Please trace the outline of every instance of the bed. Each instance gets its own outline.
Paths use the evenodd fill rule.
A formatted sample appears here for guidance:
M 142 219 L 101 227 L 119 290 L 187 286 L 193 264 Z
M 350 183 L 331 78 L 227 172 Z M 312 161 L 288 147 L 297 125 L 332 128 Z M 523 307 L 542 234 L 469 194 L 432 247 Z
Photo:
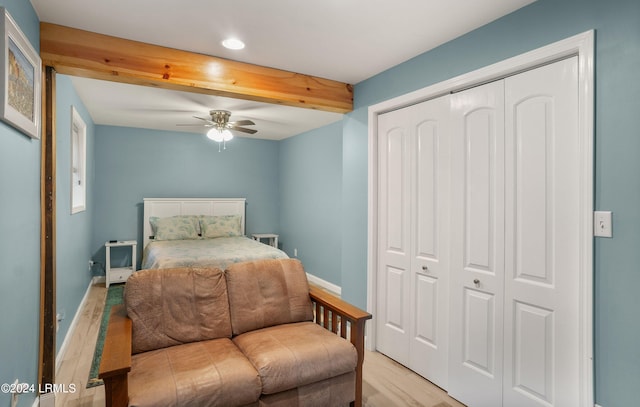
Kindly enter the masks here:
M 190 266 L 207 266 L 225 269 L 229 264 L 265 258 L 287 258 L 286 253 L 274 247 L 256 241 L 245 236 L 245 198 L 226 199 L 214 198 L 144 198 L 143 233 L 143 257 L 141 269 L 172 268 Z

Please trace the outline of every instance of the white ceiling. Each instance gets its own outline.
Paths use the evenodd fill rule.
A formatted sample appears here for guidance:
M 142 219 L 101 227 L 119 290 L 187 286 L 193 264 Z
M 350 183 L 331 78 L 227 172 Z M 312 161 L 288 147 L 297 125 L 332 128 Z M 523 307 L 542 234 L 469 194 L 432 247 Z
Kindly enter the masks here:
M 194 93 L 176 91 L 75 77 L 72 80 L 79 96 L 90 113 L 95 124 L 195 133 L 204 134 L 210 128 L 202 127 L 203 122 L 192 116 L 209 118 L 209 110 L 227 110 L 231 112 L 230 122 L 250 118 L 256 126 L 242 126 L 259 131 L 253 135 L 235 132 L 234 135 L 240 137 L 280 140 L 292 136 L 338 121 L 342 118 L 342 114 L 227 98 Z M 184 124 L 193 124 L 193 126 L 177 126 Z
M 41 21 L 63 25 L 108 35 L 291 71 L 355 84 L 535 1 L 529 0 L 179 0 L 30 0 Z M 232 112 L 231 120 L 250 119 L 256 121 L 257 138 L 281 139 L 337 121 L 342 117 L 338 114 L 202 95 L 84 79 L 74 78 L 74 85 L 96 124 L 204 133 L 204 128 L 176 127 L 177 123 L 198 123 L 192 115 L 207 116 L 209 109 L 226 109 Z M 246 43 L 245 50 L 231 51 L 222 47 L 221 41 L 228 37 L 237 37 Z

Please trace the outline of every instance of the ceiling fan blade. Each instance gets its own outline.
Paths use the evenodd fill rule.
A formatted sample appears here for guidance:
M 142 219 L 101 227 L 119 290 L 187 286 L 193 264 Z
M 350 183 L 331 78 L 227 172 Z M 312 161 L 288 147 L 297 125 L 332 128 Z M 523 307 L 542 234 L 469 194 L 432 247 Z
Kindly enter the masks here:
M 177 126 L 198 126 L 208 128 L 213 127 L 221 129 L 227 129 L 244 133 L 251 134 L 257 133 L 257 130 L 241 127 L 239 126 L 251 125 L 255 125 L 254 121 L 246 119 L 230 122 L 228 120 L 231 114 L 229 111 L 223 110 L 211 110 L 210 113 L 211 118 L 207 118 L 198 116 L 192 116 L 195 118 L 200 120 L 205 123 L 195 124 L 177 124 Z
M 193 117 L 206 122 L 212 125 L 216 125 L 214 124 L 216 123 L 211 120 L 210 119 L 196 116 L 193 116 Z
M 228 125 L 233 126 L 240 126 L 251 125 L 255 125 L 255 123 L 253 121 L 249 120 L 238 120 L 240 121 L 229 122 Z
M 245 128 L 240 127 L 236 127 L 230 126 L 229 129 L 235 131 L 237 131 L 250 134 L 254 134 L 258 131 L 257 130 Z

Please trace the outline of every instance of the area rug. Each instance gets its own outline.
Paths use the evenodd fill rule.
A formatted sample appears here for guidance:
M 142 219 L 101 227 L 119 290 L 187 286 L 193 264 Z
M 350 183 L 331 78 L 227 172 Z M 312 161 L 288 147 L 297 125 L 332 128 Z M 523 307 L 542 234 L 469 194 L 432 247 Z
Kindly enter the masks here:
M 91 367 L 87 384 L 87 388 L 103 385 L 103 381 L 98 378 L 99 368 L 101 360 L 109 317 L 112 306 L 123 303 L 124 284 L 119 284 L 117 285 L 111 285 L 108 290 L 106 300 L 94 353 Z

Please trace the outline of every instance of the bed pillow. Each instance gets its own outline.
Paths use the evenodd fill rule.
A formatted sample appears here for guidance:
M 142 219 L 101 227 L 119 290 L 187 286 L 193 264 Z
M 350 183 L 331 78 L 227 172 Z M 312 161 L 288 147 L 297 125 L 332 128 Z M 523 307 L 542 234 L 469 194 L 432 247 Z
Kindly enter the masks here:
M 200 218 L 200 226 L 203 239 L 204 238 L 229 237 L 242 235 L 241 224 L 241 215 L 224 215 L 222 216 L 204 216 Z
M 200 235 L 201 233 L 199 220 L 203 215 L 175 215 L 170 218 L 177 218 L 186 219 L 190 221 L 194 224 L 197 234 Z M 162 218 L 153 216 L 148 219 L 152 228 L 152 233 L 155 234 L 156 230 L 157 220 Z
M 151 217 L 149 220 L 154 231 L 154 240 L 173 240 L 198 239 L 199 235 L 195 225 L 199 225 L 195 216 L 175 216 L 165 218 Z

